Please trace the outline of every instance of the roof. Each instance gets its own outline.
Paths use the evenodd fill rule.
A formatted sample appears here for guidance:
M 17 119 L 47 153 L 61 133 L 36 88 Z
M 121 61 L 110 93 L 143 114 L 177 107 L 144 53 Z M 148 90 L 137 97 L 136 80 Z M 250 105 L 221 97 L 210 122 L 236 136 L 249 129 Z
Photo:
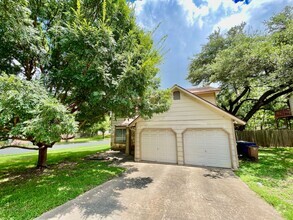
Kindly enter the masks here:
M 219 88 L 215 88 L 210 86 L 205 86 L 207 87 L 197 87 L 186 89 L 188 91 L 194 94 L 200 95 L 199 94 L 215 93 L 220 91 L 220 89 Z
M 127 126 L 125 127 L 129 126 L 132 122 L 138 118 L 138 116 L 134 117 L 136 118 L 131 118 L 125 119 L 121 124 L 115 125 L 118 126 Z
M 172 90 L 177 89 L 183 92 L 191 97 L 196 99 L 201 102 L 209 106 L 220 113 L 232 119 L 236 122 L 242 125 L 245 125 L 246 123 L 246 122 L 233 115 L 228 112 L 227 112 L 210 102 L 200 97 L 194 92 L 191 92 L 190 89 L 185 89 L 182 87 L 176 84 L 170 89 Z M 211 91 L 211 88 L 215 90 L 212 91 L 219 91 L 219 89 L 211 87 L 203 87 L 202 90 L 200 89 L 202 88 L 194 88 L 194 90 L 193 91 Z M 142 117 L 138 116 L 136 118 L 131 121 L 128 125 L 129 126 L 133 125 L 139 118 L 141 118 Z M 201 94 L 203 94 L 202 92 Z

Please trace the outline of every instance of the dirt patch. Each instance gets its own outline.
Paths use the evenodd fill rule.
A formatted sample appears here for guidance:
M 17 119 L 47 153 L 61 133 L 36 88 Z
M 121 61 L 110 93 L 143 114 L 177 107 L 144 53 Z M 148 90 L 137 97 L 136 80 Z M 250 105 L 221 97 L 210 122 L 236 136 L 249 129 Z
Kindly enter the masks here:
M 75 162 L 72 162 L 67 161 L 60 163 L 56 165 L 53 167 L 51 168 L 55 169 L 57 168 L 60 169 L 67 168 L 71 168 L 77 165 L 79 163 Z

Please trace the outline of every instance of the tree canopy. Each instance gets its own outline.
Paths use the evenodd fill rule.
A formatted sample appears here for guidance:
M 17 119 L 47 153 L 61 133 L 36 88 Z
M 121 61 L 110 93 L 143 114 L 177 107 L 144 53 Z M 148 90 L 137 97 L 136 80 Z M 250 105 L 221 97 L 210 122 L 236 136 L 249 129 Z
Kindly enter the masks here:
M 153 113 L 157 113 L 168 110 L 169 104 L 169 91 L 159 90 L 158 65 L 161 60 L 161 54 L 155 49 L 151 32 L 146 33 L 137 25 L 132 11 L 124 0 L 102 0 L 98 1 L 90 0 L 62 0 L 58 1 L 46 0 L 41 1 L 31 0 L 22 0 L 16 4 L 13 0 L 1 0 L 0 15 L 6 18 L 0 23 L 3 33 L 0 45 L 1 50 L 0 61 L 0 69 L 8 74 L 24 75 L 26 80 L 30 80 L 35 77 L 41 80 L 48 90 L 72 111 L 77 113 L 76 118 L 80 123 L 80 128 L 86 123 L 93 124 L 102 120 L 109 111 L 113 112 L 116 116 L 131 117 L 138 114 L 147 117 L 151 117 Z
M 221 33 L 219 29 L 209 36 L 208 43 L 203 46 L 201 52 L 195 56 L 190 65 L 189 70 L 188 80 L 196 85 L 202 83 L 204 84 L 217 83 L 221 86 L 221 91 L 219 95 L 219 102 L 222 108 L 233 114 L 237 115 L 248 122 L 255 113 L 280 97 L 293 92 L 293 77 L 292 70 L 293 64 L 292 60 L 293 52 L 293 18 L 292 7 L 286 7 L 283 12 L 274 16 L 266 23 L 268 30 L 266 34 L 261 34 L 257 33 L 251 34 L 245 30 L 245 24 L 234 27 L 225 33 Z
M 86 126 L 90 126 L 100 122 L 111 112 L 117 117 L 131 117 L 138 115 L 145 117 L 150 117 L 155 113 L 159 113 L 167 110 L 170 104 L 170 95 L 168 90 L 159 90 L 160 81 L 158 77 L 158 65 L 162 59 L 160 53 L 156 48 L 152 39 L 152 32 L 144 32 L 136 23 L 134 15 L 125 0 L 22 0 L 18 1 L 10 0 L 0 0 L 0 71 L 10 75 L 18 75 L 25 81 L 38 81 L 38 83 L 24 84 L 29 90 L 20 90 L 24 94 L 33 93 L 26 98 L 33 98 L 34 93 L 31 87 L 39 87 L 49 98 L 37 98 L 32 100 L 24 99 L 23 103 L 14 102 L 15 108 L 19 105 L 25 106 L 27 102 L 40 102 L 37 106 L 36 115 L 42 114 L 41 107 L 48 109 L 50 103 L 59 101 L 58 108 L 61 112 L 60 101 L 74 115 L 80 129 Z M 54 129 L 62 128 L 49 126 L 43 123 L 44 117 L 36 118 L 30 122 L 35 124 L 25 128 L 26 132 L 28 128 L 36 130 L 29 130 L 34 134 L 33 141 L 49 144 L 56 142 L 58 138 Z M 31 112 L 34 106 L 30 106 L 31 109 L 25 109 Z M 25 136 L 27 133 L 19 133 Z M 54 102 L 51 96 L 55 97 Z
M 43 86 L 35 81 L 25 81 L 15 76 L 9 76 L 3 73 L 0 77 L 0 141 L 6 141 L 10 139 L 14 139 L 30 141 L 40 149 L 44 149 L 48 147 L 52 147 L 55 143 L 61 140 L 61 134 L 71 134 L 77 131 L 77 124 L 73 115 L 69 113 L 65 106 L 60 103 L 57 99 L 50 96 Z M 44 165 L 40 160 L 39 165 Z M 2 146 L 0 148 L 4 148 L 7 146 Z

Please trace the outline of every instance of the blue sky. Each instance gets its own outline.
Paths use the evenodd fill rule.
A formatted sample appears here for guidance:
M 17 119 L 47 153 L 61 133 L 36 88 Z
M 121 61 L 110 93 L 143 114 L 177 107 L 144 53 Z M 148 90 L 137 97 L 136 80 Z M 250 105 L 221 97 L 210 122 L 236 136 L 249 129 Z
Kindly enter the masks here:
M 153 37 L 157 45 L 164 36 L 167 36 L 163 49 L 164 55 L 163 62 L 160 66 L 160 74 L 162 88 L 167 88 L 172 86 L 178 84 L 184 87 L 191 87 L 191 85 L 186 79 L 188 72 L 188 66 L 193 55 L 200 52 L 201 46 L 207 42 L 207 38 L 213 31 L 219 27 L 224 31 L 242 22 L 246 22 L 252 30 L 264 29 L 263 22 L 275 14 L 280 12 L 287 5 L 293 5 L 293 0 L 131 0 L 134 8 L 138 24 L 146 30 L 153 30 L 159 25 Z

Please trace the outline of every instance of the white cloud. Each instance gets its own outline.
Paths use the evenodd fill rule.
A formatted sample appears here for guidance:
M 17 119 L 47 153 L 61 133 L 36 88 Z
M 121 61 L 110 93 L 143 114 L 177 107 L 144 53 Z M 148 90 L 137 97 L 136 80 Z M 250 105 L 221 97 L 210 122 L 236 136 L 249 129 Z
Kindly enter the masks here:
M 204 0 L 202 4 L 198 6 L 192 1 L 194 0 L 177 0 L 178 3 L 186 13 L 186 20 L 188 25 L 193 26 L 196 22 L 200 29 L 203 25 L 206 19 L 208 19 L 210 14 L 212 14 L 218 11 L 222 8 L 223 13 L 226 14 L 234 13 L 239 11 L 243 5 L 243 3 L 241 2 L 235 3 L 231 0 Z
M 214 25 L 214 30 L 220 28 L 222 30 L 227 30 L 234 26 L 241 24 L 243 22 L 247 22 L 249 15 L 245 12 L 247 11 L 240 11 L 239 13 L 233 14 L 220 20 L 221 21 Z
M 209 12 L 209 10 L 207 6 L 197 7 L 193 1 L 191 0 L 177 0 L 177 2 L 182 8 L 186 15 L 186 19 L 188 26 L 193 26 L 196 21 L 198 21 L 199 26 L 202 26 L 202 22 L 200 18 L 207 15 Z
M 136 16 L 139 16 L 143 10 L 144 6 L 145 5 L 147 1 L 143 0 L 137 0 L 134 2 L 129 4 L 134 8 Z
M 202 28 L 204 24 L 210 22 L 210 17 L 217 13 L 222 13 L 218 17 L 219 21 L 214 23 L 213 29 L 217 29 L 219 27 L 224 30 L 228 29 L 243 22 L 247 22 L 251 17 L 251 13 L 261 9 L 265 6 L 276 1 L 276 0 L 253 0 L 247 5 L 241 1 L 235 4 L 233 0 L 204 0 L 197 6 L 193 0 L 137 0 L 132 4 L 135 9 L 136 16 L 138 17 L 143 12 L 144 8 L 147 4 L 153 7 L 162 6 L 162 3 L 177 3 L 184 13 L 185 18 L 187 26 L 191 27 L 196 25 L 200 28 Z M 293 0 L 278 0 L 282 4 L 292 4 Z
M 249 5 L 244 4 L 239 7 L 239 4 L 236 8 L 235 6 L 234 9 L 231 13 L 226 16 L 221 18 L 221 19 L 218 23 L 214 24 L 213 30 L 220 28 L 222 30 L 227 30 L 236 25 L 238 25 L 242 23 L 243 22 L 249 23 L 254 18 L 252 18 L 255 14 L 259 14 L 263 13 L 264 10 L 271 11 L 274 9 L 270 8 L 271 7 L 276 3 L 276 0 L 252 0 Z M 293 0 L 277 0 L 279 1 L 279 5 L 289 5 L 293 3 Z M 226 5 L 226 7 L 231 7 L 227 5 Z M 213 1 L 217 1 L 215 0 L 210 0 Z M 232 2 L 234 1 L 229 1 Z
M 132 4 L 135 10 L 136 16 L 139 16 L 143 12 L 144 8 L 147 4 L 151 4 L 153 8 L 154 7 L 161 3 L 176 2 L 181 9 L 183 10 L 187 26 L 192 26 L 196 25 L 201 28 L 204 24 L 206 19 L 208 19 L 210 14 L 217 12 L 222 7 L 224 11 L 225 16 L 227 14 L 238 12 L 243 4 L 241 1 L 236 4 L 231 0 L 204 0 L 201 5 L 196 5 L 193 0 L 138 0 L 134 2 Z M 223 21 L 223 27 L 227 22 L 228 21 Z
M 130 4 L 134 7 L 138 24 L 146 30 L 153 30 L 160 22 L 161 24 L 154 36 L 155 43 L 159 43 L 163 36 L 167 35 L 168 37 L 164 44 L 164 52 L 169 51 L 164 54 L 164 62 L 160 67 L 160 75 L 162 79 L 162 84 L 164 88 L 171 86 L 175 83 L 187 86 L 186 75 L 191 57 L 200 51 L 200 47 L 207 42 L 207 38 L 213 31 L 213 29 L 219 27 L 226 30 L 242 22 L 247 22 L 250 27 L 256 30 L 261 30 L 265 27 L 262 22 L 269 19 L 273 14 L 278 13 L 287 5 L 293 5 L 293 0 L 253 0 L 247 5 L 242 2 L 234 3 L 233 0 L 155 0 L 138 0 Z

